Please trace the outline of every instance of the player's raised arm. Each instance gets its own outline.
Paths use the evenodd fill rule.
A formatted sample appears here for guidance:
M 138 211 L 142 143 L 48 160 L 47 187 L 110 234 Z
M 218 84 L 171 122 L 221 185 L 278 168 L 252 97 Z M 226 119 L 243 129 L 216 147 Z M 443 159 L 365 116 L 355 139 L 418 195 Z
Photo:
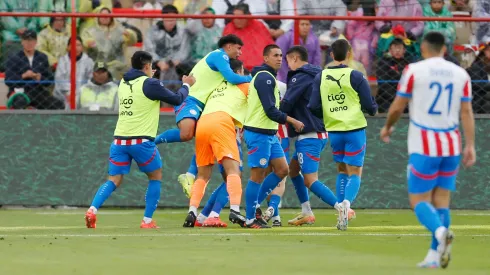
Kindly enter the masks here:
M 321 79 L 322 73 L 319 73 L 315 78 L 312 87 L 312 91 L 308 106 L 309 110 L 317 117 L 319 118 L 323 118 L 323 111 L 321 97 L 320 89 L 321 87 Z
M 213 66 L 218 69 L 218 71 L 222 74 L 226 81 L 230 82 L 230 83 L 235 85 L 243 83 L 247 83 L 251 81 L 252 77 L 250 75 L 244 76 L 237 74 L 230 68 L 229 59 L 228 55 L 223 52 L 213 52 L 208 56 L 206 60 L 209 66 Z
M 465 85 L 461 105 L 461 120 L 465 139 L 465 145 L 463 153 L 463 163 L 465 167 L 469 167 L 473 165 L 476 161 L 476 156 L 474 143 L 475 137 L 475 127 L 474 116 L 471 101 L 471 83 L 469 78 Z
M 146 97 L 152 100 L 159 100 L 167 103 L 173 105 L 180 105 L 188 95 L 190 87 L 194 84 L 195 80 L 192 76 L 184 76 L 183 80 L 184 84 L 176 93 L 164 87 L 164 84 L 159 80 L 151 78 L 146 79 L 143 85 L 143 92 Z

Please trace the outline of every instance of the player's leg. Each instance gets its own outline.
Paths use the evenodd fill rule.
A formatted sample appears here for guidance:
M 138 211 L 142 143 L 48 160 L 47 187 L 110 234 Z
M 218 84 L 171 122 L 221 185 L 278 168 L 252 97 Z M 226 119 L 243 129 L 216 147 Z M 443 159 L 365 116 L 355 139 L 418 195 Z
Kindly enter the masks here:
M 195 226 L 202 226 L 202 225 L 207 218 L 210 217 L 211 213 L 216 211 L 215 206 L 218 200 L 218 196 L 221 196 L 222 190 L 225 189 L 226 191 L 226 183 L 222 182 L 212 193 L 210 197 L 203 208 L 201 212 L 198 216 L 197 219 Z M 224 192 L 226 192 L 226 196 L 228 196 L 227 191 Z M 219 213 L 218 211 L 218 215 L 219 217 Z M 221 211 L 221 209 L 218 210 Z
M 104 184 L 100 186 L 97 192 L 94 197 L 90 207 L 86 213 L 85 218 L 87 228 L 96 228 L 96 215 L 98 210 L 122 182 L 123 178 L 123 175 L 128 174 L 130 170 L 131 161 L 131 157 L 127 151 L 127 146 L 123 145 L 117 145 L 113 143 L 110 148 L 109 165 L 108 173 L 109 175 L 107 180 Z
M 182 104 L 174 108 L 176 115 L 176 123 L 178 127 L 177 129 L 173 128 L 168 130 L 157 136 L 155 140 L 156 144 L 165 143 L 181 142 L 185 142 L 191 140 L 194 136 L 195 131 L 196 127 L 196 123 L 200 116 L 202 112 L 204 105 L 196 99 L 192 97 L 187 97 Z
M 302 174 L 301 175 L 301 170 L 297 156 L 297 154 L 294 154 L 289 166 L 290 171 L 289 175 L 293 184 L 296 193 L 301 205 L 302 211 L 297 216 L 287 222 L 290 225 L 295 225 L 297 226 L 305 224 L 314 224 L 315 220 L 315 217 L 312 211 L 309 199 L 308 189 L 305 185 L 304 178 Z
M 143 143 L 129 146 L 128 151 L 137 164 L 141 172 L 143 172 L 147 174 L 149 182 L 145 197 L 145 202 L 146 202 L 143 220 L 140 226 L 142 228 L 158 228 L 152 218 L 155 211 L 158 205 L 159 198 L 160 200 L 162 172 L 161 173 L 162 161 L 158 150 L 154 142 L 149 141 Z
M 285 190 L 285 186 L 287 177 L 285 177 L 273 191 L 270 197 L 267 211 L 264 214 L 264 218 L 267 222 L 270 219 L 272 222 L 272 226 L 274 227 L 278 227 L 282 226 L 279 210 L 279 206 L 281 202 L 281 198 L 283 197 Z M 272 209 L 272 211 L 269 210 Z

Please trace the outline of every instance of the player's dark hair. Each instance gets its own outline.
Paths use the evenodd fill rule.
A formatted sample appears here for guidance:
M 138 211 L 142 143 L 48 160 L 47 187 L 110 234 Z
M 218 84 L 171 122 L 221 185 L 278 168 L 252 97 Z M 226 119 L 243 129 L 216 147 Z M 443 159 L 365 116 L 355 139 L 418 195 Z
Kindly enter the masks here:
M 174 5 L 168 4 L 164 6 L 163 6 L 162 10 L 162 14 L 179 14 L 178 10 Z
M 347 53 L 350 51 L 351 47 L 348 41 L 344 39 L 338 39 L 331 45 L 333 56 L 335 61 L 342 61 L 346 60 L 347 56 Z
M 146 64 L 151 64 L 152 62 L 152 58 L 151 54 L 145 51 L 136 51 L 133 55 L 131 59 L 131 62 L 132 68 L 139 70 L 142 70 Z
M 429 46 L 429 50 L 430 50 L 435 53 L 440 53 L 445 44 L 445 38 L 443 34 L 439 32 L 433 31 L 431 31 L 424 36 L 423 41 L 424 42 Z
M 228 34 L 228 35 L 221 37 L 218 42 L 218 46 L 219 48 L 223 48 L 226 44 L 237 44 L 241 46 L 243 46 L 244 45 L 242 40 L 237 36 L 233 34 Z
M 248 69 L 244 68 L 244 75 L 250 75 L 250 71 Z
M 405 44 L 402 39 L 398 38 L 396 38 L 390 43 L 390 47 L 394 45 L 403 45 L 405 48 Z
M 243 62 L 237 59 L 230 59 L 230 66 L 232 70 L 236 73 L 239 72 L 237 71 L 243 68 Z
M 76 39 L 76 41 L 80 41 L 83 46 L 83 41 L 81 37 L 79 36 L 77 36 Z M 70 46 L 71 44 L 72 37 L 71 39 L 71 37 L 68 39 L 67 46 Z
M 286 55 L 292 54 L 295 53 L 299 55 L 301 61 L 308 62 L 308 52 L 306 48 L 302 46 L 293 46 L 287 51 Z
M 278 45 L 274 44 L 270 44 L 266 46 L 265 46 L 263 50 L 263 56 L 268 56 L 270 54 L 271 50 L 276 49 L 280 49 L 280 47 Z
M 245 15 L 251 15 L 250 9 L 248 4 L 242 3 L 235 5 L 233 9 L 233 11 L 238 10 L 242 11 L 244 14 Z

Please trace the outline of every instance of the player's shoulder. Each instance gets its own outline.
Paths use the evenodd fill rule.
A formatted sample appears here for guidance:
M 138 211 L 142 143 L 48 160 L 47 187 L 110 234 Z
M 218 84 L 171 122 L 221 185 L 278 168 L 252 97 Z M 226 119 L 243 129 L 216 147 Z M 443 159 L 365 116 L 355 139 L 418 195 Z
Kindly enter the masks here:
M 208 56 L 208 59 L 221 60 L 225 60 L 223 61 L 229 62 L 229 56 L 224 52 L 218 49 L 211 52 L 210 53 Z

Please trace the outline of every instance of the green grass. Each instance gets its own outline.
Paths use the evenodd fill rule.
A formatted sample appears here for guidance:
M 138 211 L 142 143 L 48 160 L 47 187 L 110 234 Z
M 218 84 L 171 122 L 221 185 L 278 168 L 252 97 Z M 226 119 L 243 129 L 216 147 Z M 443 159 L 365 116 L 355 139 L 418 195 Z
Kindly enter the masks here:
M 400 210 L 357 210 L 357 217 L 346 232 L 340 232 L 334 228 L 336 217 L 333 211 L 315 211 L 317 223 L 310 227 L 285 227 L 266 230 L 245 230 L 232 225 L 225 229 L 196 228 L 187 230 L 181 227 L 186 214 L 184 210 L 159 210 L 154 218 L 162 228 L 158 230 L 140 230 L 139 226 L 143 210 L 103 210 L 99 212 L 97 230 L 84 229 L 83 210 L 38 210 L 0 210 L 0 274 L 33 274 L 37 275 L 82 274 L 163 274 L 288 274 L 394 274 L 490 274 L 490 212 L 474 211 L 453 211 L 452 222 L 456 236 L 453 253 L 453 260 L 447 270 L 419 270 L 414 265 L 426 255 L 430 238 L 410 211 Z M 283 223 L 294 216 L 293 210 L 282 210 Z

